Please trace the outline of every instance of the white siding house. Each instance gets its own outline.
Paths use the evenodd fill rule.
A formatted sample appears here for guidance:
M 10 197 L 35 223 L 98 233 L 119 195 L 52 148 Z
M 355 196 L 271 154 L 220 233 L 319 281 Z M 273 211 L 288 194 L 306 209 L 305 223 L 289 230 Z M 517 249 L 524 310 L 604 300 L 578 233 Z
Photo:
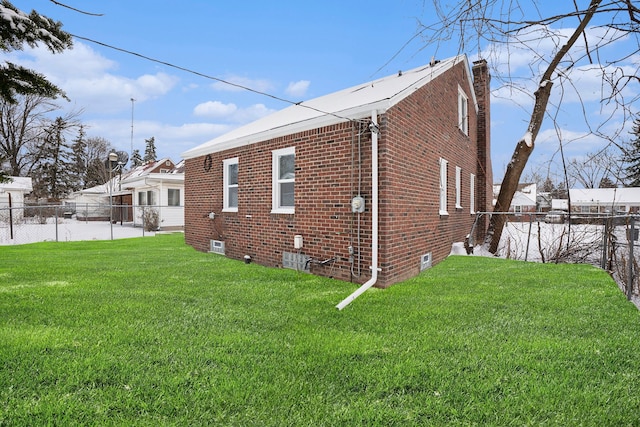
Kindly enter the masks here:
M 143 212 L 148 209 L 154 209 L 159 215 L 159 229 L 182 229 L 184 225 L 184 162 L 174 164 L 168 157 L 160 160 L 140 166 L 122 174 L 114 176 L 110 182 L 92 188 L 81 190 L 70 195 L 66 202 L 75 204 L 78 218 L 82 218 L 83 206 L 102 206 L 103 208 L 94 212 L 95 220 L 109 220 L 109 197 L 111 193 L 114 208 L 113 219 L 117 222 L 133 222 L 133 226 L 143 226 Z
M 10 210 L 13 221 L 18 220 L 23 218 L 24 199 L 26 194 L 30 193 L 33 189 L 32 184 L 32 179 L 29 177 L 10 177 L 12 181 L 5 183 L 0 183 L 0 220 L 4 221 L 8 221 L 9 217 L 9 212 Z
M 121 185 L 122 191 L 132 193 L 133 221 L 135 226 L 143 226 L 143 213 L 148 209 L 153 209 L 158 213 L 160 229 L 182 229 L 184 225 L 184 163 L 173 164 L 170 159 L 162 159 L 154 164 L 132 172 L 123 177 Z
M 517 189 L 512 199 L 509 211 L 516 214 L 531 212 L 535 212 L 537 204 L 537 185 L 534 183 L 525 183 L 523 184 L 519 184 Z M 493 206 L 495 206 L 499 192 L 501 188 L 501 184 L 494 184 L 493 189 L 494 200 L 493 201 Z
M 588 189 L 569 189 L 572 212 L 589 213 L 635 213 L 640 212 L 640 187 L 630 187 L 628 188 L 610 188 Z

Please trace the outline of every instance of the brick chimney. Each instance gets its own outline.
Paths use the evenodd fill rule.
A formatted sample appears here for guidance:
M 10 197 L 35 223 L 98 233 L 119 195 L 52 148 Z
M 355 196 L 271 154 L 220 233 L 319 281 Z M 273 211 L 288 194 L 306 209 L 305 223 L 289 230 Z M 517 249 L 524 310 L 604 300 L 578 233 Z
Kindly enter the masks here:
M 472 71 L 474 80 L 473 84 L 478 104 L 477 125 L 477 144 L 478 150 L 477 157 L 478 161 L 476 179 L 476 211 L 482 211 L 486 212 L 492 210 L 493 188 L 493 182 L 490 147 L 490 83 L 491 77 L 489 73 L 486 60 L 482 59 L 473 63 Z M 488 225 L 488 217 L 483 217 L 478 223 L 476 227 L 476 237 L 480 242 L 483 237 Z

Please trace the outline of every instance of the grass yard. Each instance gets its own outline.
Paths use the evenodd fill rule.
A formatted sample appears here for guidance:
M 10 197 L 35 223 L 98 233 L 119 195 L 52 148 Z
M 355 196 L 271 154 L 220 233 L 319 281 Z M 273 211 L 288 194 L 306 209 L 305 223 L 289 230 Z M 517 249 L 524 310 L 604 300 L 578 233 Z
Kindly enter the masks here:
M 418 277 L 384 290 L 369 290 L 341 312 L 334 306 L 354 290 L 355 285 L 287 270 L 265 268 L 195 251 L 186 245 L 181 234 L 121 240 L 33 244 L 0 248 L 0 426 L 44 425 L 317 426 L 495 425 L 640 426 L 640 314 L 606 273 L 588 265 L 531 264 L 507 260 L 454 255 Z

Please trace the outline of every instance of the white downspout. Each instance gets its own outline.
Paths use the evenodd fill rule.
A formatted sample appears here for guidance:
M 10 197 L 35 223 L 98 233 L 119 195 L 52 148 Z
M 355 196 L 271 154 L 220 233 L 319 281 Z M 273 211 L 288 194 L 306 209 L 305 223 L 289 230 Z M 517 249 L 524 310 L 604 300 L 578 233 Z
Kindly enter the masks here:
M 372 240 L 371 245 L 372 261 L 371 269 L 372 273 L 370 279 L 336 306 L 340 311 L 377 282 L 378 272 L 378 134 L 377 111 L 373 110 L 371 115 L 372 127 L 372 175 L 371 179 L 372 183 L 372 199 L 371 203 L 372 215 Z

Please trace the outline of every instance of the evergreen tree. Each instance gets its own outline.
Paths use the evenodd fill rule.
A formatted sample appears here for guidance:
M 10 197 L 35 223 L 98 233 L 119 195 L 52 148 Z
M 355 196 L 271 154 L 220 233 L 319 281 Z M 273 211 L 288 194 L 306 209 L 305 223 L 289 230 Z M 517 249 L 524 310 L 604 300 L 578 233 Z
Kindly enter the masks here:
M 547 177 L 541 187 L 540 191 L 550 193 L 554 192 L 556 189 L 556 187 L 553 181 L 550 177 Z
M 6 172 L 4 170 L 0 169 L 0 184 L 3 183 L 10 182 L 11 180 L 10 175 Z M 0 156 L 0 167 L 1 169 L 2 165 L 6 160 L 6 159 Z
M 24 13 L 6 0 L 0 0 L 0 52 L 10 52 L 22 49 L 25 44 L 32 47 L 42 43 L 53 53 L 59 53 L 64 50 L 72 47 L 72 39 L 71 35 L 61 30 L 62 24 L 33 11 L 29 14 Z M 56 98 L 64 95 L 62 90 L 47 80 L 45 76 L 27 68 L 6 61 L 0 65 L 0 98 L 15 104 L 17 94 L 24 95 L 32 94 L 49 98 Z
M 599 184 L 599 188 L 616 188 L 617 186 L 610 177 L 606 176 L 602 178 Z
M 130 160 L 132 169 L 133 168 L 135 168 L 144 164 L 144 161 L 138 149 L 134 149 Z
M 39 153 L 40 158 L 38 171 L 35 175 L 34 194 L 38 197 L 58 201 L 68 194 L 73 186 L 74 177 L 71 172 L 70 164 L 72 155 L 71 148 L 66 141 L 65 134 L 72 125 L 62 118 L 58 117 L 49 128 L 45 130 L 45 135 L 40 148 Z
M 82 124 L 79 129 L 78 134 L 71 147 L 72 152 L 70 168 L 70 171 L 74 179 L 70 189 L 72 191 L 77 191 L 83 188 L 86 180 L 87 170 L 87 144 L 85 140 L 85 133 Z
M 146 145 L 144 157 L 143 159 L 144 163 L 155 162 L 157 159 L 155 143 L 155 139 L 152 135 L 152 137 L 148 139 L 145 139 L 145 143 Z
M 623 156 L 623 160 L 626 164 L 625 172 L 626 172 L 625 178 L 629 180 L 627 187 L 640 187 L 640 118 L 635 118 L 633 124 L 632 129 L 630 133 L 633 135 L 633 139 L 629 143 Z

